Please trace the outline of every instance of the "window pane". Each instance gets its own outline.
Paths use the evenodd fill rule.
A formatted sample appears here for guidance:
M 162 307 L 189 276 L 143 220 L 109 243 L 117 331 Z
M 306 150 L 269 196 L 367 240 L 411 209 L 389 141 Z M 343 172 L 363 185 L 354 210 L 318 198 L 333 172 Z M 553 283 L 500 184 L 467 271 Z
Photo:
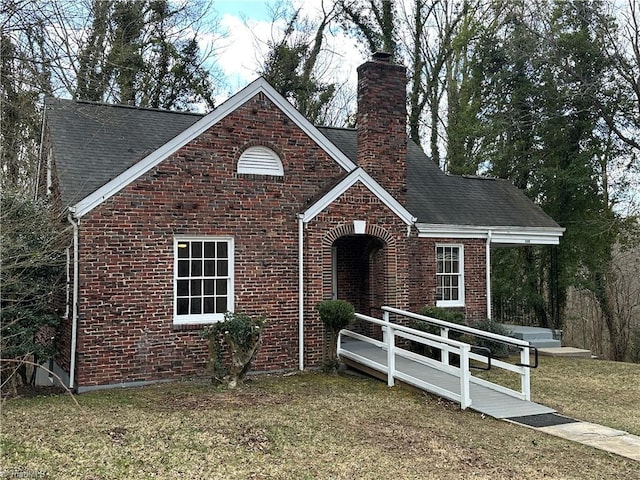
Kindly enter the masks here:
M 218 242 L 217 245 L 217 258 L 228 258 L 228 246 L 227 242 Z
M 178 258 L 188 258 L 189 256 L 189 242 L 180 241 L 177 245 L 178 254 Z
M 191 280 L 191 296 L 198 296 L 202 295 L 202 293 L 201 289 L 202 285 L 201 280 Z
M 177 295 L 182 297 L 184 296 L 188 296 L 189 294 L 189 281 L 187 280 L 178 280 L 177 283 Z
M 460 261 L 456 260 L 452 262 L 452 266 L 451 271 L 453 273 L 459 273 L 459 262 Z
M 199 298 L 191 298 L 191 309 L 190 313 L 193 314 L 200 314 L 202 313 L 201 308 L 201 298 L 197 297 Z
M 195 242 L 191 242 L 191 254 L 192 258 L 202 258 L 202 242 L 197 242 L 193 241 Z
M 228 276 L 228 261 L 226 260 L 218 260 L 217 265 L 217 276 Z
M 225 313 L 227 310 L 227 298 L 225 297 L 216 297 L 216 312 L 214 313 Z
M 203 313 L 207 314 L 210 313 L 215 313 L 214 310 L 214 298 L 212 297 L 205 297 L 204 300 L 204 309 Z
M 450 298 L 451 296 L 451 300 L 459 300 L 459 292 L 458 288 L 453 288 L 451 291 Z
M 201 276 L 202 274 L 202 260 L 192 260 L 191 263 L 191 276 Z
M 187 298 L 178 298 L 177 301 L 177 314 L 180 315 L 185 315 L 189 314 L 189 299 Z
M 213 260 L 205 260 L 204 263 L 204 276 L 215 276 L 215 261 Z
M 189 275 L 189 261 L 187 260 L 179 260 L 178 263 L 178 277 L 188 277 Z
M 451 298 L 450 294 L 450 290 L 449 288 L 445 288 L 443 291 L 443 300 L 450 300 Z
M 219 295 L 225 295 L 226 297 L 227 291 L 227 280 L 216 280 L 216 294 Z
M 204 245 L 204 257 L 207 258 L 215 258 L 215 248 L 216 242 L 205 242 Z
M 444 273 L 451 273 L 451 262 L 447 261 L 444 264 Z
M 208 280 L 204 280 L 204 294 L 207 295 L 214 295 L 214 280 L 210 280 L 206 279 Z

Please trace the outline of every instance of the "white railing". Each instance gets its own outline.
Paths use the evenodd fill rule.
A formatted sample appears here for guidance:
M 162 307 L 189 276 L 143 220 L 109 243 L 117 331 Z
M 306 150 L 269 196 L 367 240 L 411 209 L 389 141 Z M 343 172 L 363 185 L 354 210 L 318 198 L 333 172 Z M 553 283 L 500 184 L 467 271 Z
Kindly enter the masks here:
M 471 405 L 469 360 L 470 356 L 470 345 L 465 343 L 431 334 L 404 326 L 391 323 L 388 319 L 388 314 L 384 313 L 385 320 L 381 320 L 360 314 L 356 314 L 356 318 L 381 326 L 385 330 L 384 341 L 380 341 L 349 330 L 342 330 L 338 338 L 338 354 L 352 359 L 373 369 L 387 373 L 388 385 L 393 386 L 396 379 L 435 393 L 460 403 L 463 410 Z M 460 384 L 460 394 L 456 393 L 425 381 L 406 372 L 402 372 L 396 369 L 396 356 L 407 358 L 416 362 L 438 368 L 459 378 Z M 442 357 L 448 356 L 449 352 L 460 356 L 460 367 L 442 364 L 437 361 L 396 346 L 395 337 L 401 337 L 440 349 L 443 353 Z M 342 348 L 342 336 L 350 337 L 379 347 L 386 351 L 386 364 L 375 361 Z
M 517 364 L 513 364 L 493 358 L 491 360 L 491 368 L 497 367 L 517 374 L 520 378 L 520 392 L 474 376 L 470 377 L 472 382 L 515 397 L 524 400 L 530 401 L 531 397 L 530 384 L 530 367 L 529 363 L 532 348 L 530 342 L 462 325 L 444 321 L 387 306 L 381 308 L 386 316 L 391 313 L 408 318 L 416 319 L 438 327 L 443 338 L 448 338 L 450 330 L 461 332 L 474 336 L 503 343 L 518 348 L 520 355 L 520 360 Z M 469 358 L 486 364 L 488 360 L 486 356 L 476 354 L 472 352 Z M 442 355 L 444 361 L 448 362 L 448 355 Z
M 396 379 L 432 392 L 460 403 L 462 410 L 473 404 L 470 394 L 470 384 L 475 383 L 524 400 L 530 400 L 530 374 L 528 364 L 530 347 L 528 342 L 404 311 L 390 307 L 383 307 L 383 320 L 360 314 L 356 314 L 357 319 L 381 326 L 383 333 L 382 341 L 348 330 L 342 330 L 338 338 L 338 354 L 368 367 L 387 374 L 388 385 L 393 386 Z M 452 329 L 481 337 L 514 345 L 521 349 L 521 362 L 515 365 L 472 352 L 470 344 L 451 339 L 447 336 Z M 447 389 L 396 369 L 396 357 L 403 357 L 420 364 L 432 367 L 459 378 L 459 393 Z M 485 364 L 492 368 L 497 367 L 519 374 L 521 379 L 521 392 L 470 375 L 470 359 Z M 381 348 L 386 352 L 386 363 L 382 363 L 363 356 L 342 347 L 342 337 L 350 337 Z M 390 313 L 427 322 L 440 328 L 440 336 L 390 322 Z M 440 350 L 440 360 L 433 359 L 402 348 L 396 345 L 396 337 L 407 339 Z M 450 354 L 459 356 L 459 366 L 451 365 L 449 361 Z

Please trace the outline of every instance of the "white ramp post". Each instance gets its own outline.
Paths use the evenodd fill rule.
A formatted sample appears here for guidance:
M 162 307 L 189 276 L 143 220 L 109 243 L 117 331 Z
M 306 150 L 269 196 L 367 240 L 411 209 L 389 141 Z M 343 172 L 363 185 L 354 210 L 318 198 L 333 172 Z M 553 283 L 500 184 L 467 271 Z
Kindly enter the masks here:
M 386 324 L 386 340 L 387 352 L 388 386 L 394 386 L 395 364 L 395 331 L 389 319 L 389 312 L 385 311 L 383 314 L 383 320 Z
M 470 390 L 470 380 L 469 359 L 470 345 L 465 345 L 460 348 L 460 397 L 461 409 L 465 409 L 471 405 Z
M 521 366 L 521 393 L 523 394 L 526 401 L 531 401 L 530 380 L 530 368 L 526 366 Z M 521 350 L 521 354 L 520 363 L 523 365 L 530 365 L 530 351 L 529 347 L 523 347 Z
M 441 363 L 444 365 L 449 365 L 449 351 L 444 349 L 441 349 Z M 443 327 L 442 326 L 440 330 L 441 332 L 440 336 L 446 339 L 450 338 L 449 337 L 449 328 Z

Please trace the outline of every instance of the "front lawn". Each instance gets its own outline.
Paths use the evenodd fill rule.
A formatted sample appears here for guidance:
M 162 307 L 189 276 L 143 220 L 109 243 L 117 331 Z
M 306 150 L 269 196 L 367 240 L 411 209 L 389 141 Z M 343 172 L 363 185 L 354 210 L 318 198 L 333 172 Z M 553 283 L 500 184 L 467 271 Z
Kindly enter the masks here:
M 2 413 L 2 464 L 0 478 L 98 479 L 373 479 L 550 478 L 573 479 L 640 478 L 640 463 L 519 426 L 485 417 L 437 398 L 387 386 L 381 381 L 349 375 L 328 376 L 317 372 L 285 376 L 258 376 L 239 391 L 221 391 L 202 381 L 179 382 L 135 389 L 110 390 L 77 396 L 79 408 L 66 395 L 6 400 Z M 600 422 L 630 431 L 638 428 L 638 367 L 590 361 L 592 366 L 573 360 L 544 358 L 542 367 L 533 374 L 533 388 L 536 399 L 577 418 Z M 629 405 L 623 416 L 616 406 L 616 396 Z M 574 377 L 580 372 L 591 380 L 576 385 Z M 599 383 L 600 374 L 607 378 L 606 392 Z M 611 390 L 610 377 L 616 378 L 616 390 Z

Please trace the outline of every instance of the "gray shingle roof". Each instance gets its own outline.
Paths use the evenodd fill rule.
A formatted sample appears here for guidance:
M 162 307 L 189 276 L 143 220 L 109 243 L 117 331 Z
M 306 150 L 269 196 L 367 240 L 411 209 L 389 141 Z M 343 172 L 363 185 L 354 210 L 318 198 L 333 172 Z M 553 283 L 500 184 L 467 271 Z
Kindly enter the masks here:
M 65 206 L 73 205 L 102 186 L 201 119 L 203 115 L 48 98 L 45 102 L 47 127 L 50 131 L 62 201 Z M 415 143 L 409 141 L 407 159 L 407 209 L 418 218 L 418 223 L 469 226 L 496 226 L 558 228 L 557 224 L 519 190 L 506 180 L 473 178 L 447 175 L 440 170 Z M 357 132 L 352 129 L 320 127 L 320 131 L 340 150 L 356 164 Z
M 508 180 L 448 175 L 441 171 L 422 150 L 418 145 L 409 140 L 407 152 L 407 209 L 418 218 L 418 223 L 463 226 L 559 228 L 558 224 L 546 214 L 521 191 L 511 184 Z M 338 129 L 321 127 L 320 131 L 351 159 L 356 162 L 356 129 Z
M 53 151 L 63 205 L 70 206 L 89 195 L 203 117 L 199 114 L 182 113 L 140 108 L 84 102 L 52 98 L 46 98 L 45 103 L 46 124 L 50 131 Z

